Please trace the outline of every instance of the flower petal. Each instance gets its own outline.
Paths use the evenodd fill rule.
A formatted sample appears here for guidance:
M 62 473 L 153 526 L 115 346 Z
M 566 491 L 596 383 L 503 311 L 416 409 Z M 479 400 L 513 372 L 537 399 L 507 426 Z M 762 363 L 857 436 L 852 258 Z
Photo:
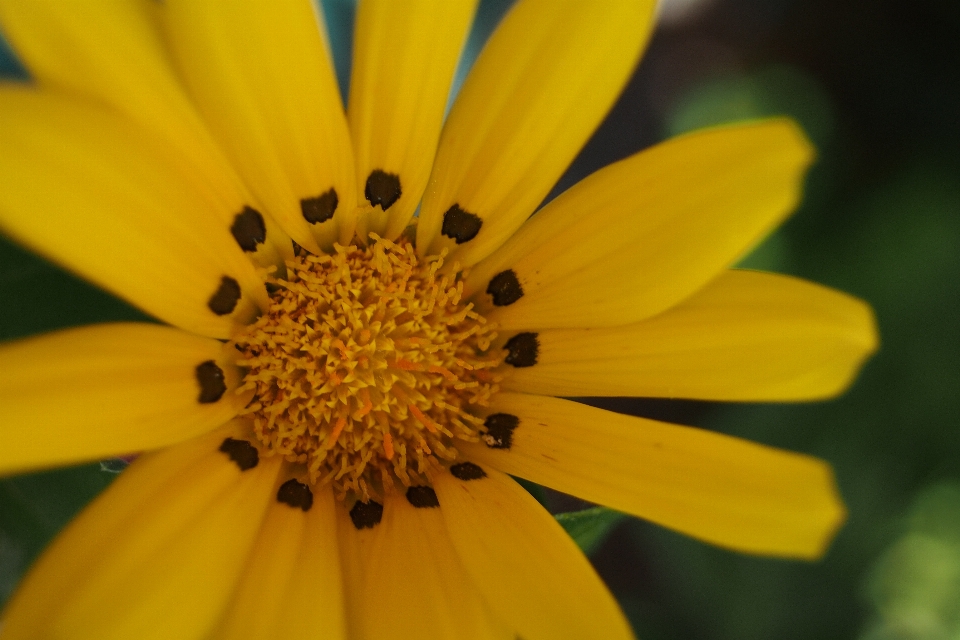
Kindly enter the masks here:
M 436 507 L 415 508 L 402 496 L 392 495 L 385 500 L 382 520 L 370 530 L 357 530 L 344 513 L 341 535 L 349 540 L 345 545 L 352 556 L 348 563 L 360 568 L 359 572 L 348 573 L 346 593 L 351 601 L 351 638 L 374 640 L 386 638 L 447 638 L 451 640 L 499 638 L 513 640 L 514 634 L 492 618 L 480 593 L 465 572 L 449 539 L 440 510 Z
M 862 363 L 878 347 L 874 315 L 865 303 L 843 293 L 792 277 L 749 271 L 728 271 L 684 303 L 651 319 L 630 326 L 590 330 L 559 329 L 521 334 L 535 354 L 536 365 L 517 368 L 506 367 L 505 389 L 537 394 L 561 396 L 641 396 L 743 401 L 789 401 L 824 398 L 839 394 L 850 384 Z
M 332 247 L 333 241 L 348 242 L 353 236 L 356 213 L 354 165 L 347 126 L 332 67 L 313 5 L 307 0 L 279 2 L 235 2 L 166 0 L 161 11 L 171 50 L 192 96 L 214 134 L 260 202 L 294 240 L 311 251 Z
M 422 254 L 435 254 L 448 247 L 463 267 L 474 264 L 497 248 L 532 214 L 604 117 L 625 84 L 650 33 L 655 2 L 651 0 L 594 2 L 543 0 L 522 0 L 507 14 L 480 55 L 459 94 L 442 133 L 434 167 L 421 209 L 416 243 Z
M 465 481 L 448 473 L 437 476 L 434 483 L 450 538 L 467 572 L 486 598 L 494 613 L 516 629 L 518 636 L 528 640 L 563 638 L 595 638 L 607 640 L 633 638 L 627 623 L 614 600 L 581 552 L 556 521 L 523 489 L 510 478 L 492 468 L 484 467 L 485 476 Z
M 57 538 L 31 570 L 3 614 L 4 640 L 41 637 L 117 639 L 134 638 L 176 638 L 184 640 L 206 638 L 233 592 L 269 502 L 280 462 L 277 458 L 263 460 L 255 467 L 244 471 L 217 447 L 234 430 L 226 429 L 138 459 Z
M 199 191 L 208 195 L 215 205 L 208 214 L 217 216 L 229 227 L 244 206 L 256 206 L 230 165 L 213 140 L 186 94 L 171 64 L 156 23 L 157 3 L 104 0 L 91 5 L 43 0 L 3 0 L 0 4 L 0 22 L 4 32 L 32 74 L 42 86 L 89 98 L 109 107 L 141 127 L 140 137 L 151 137 L 159 146 L 155 151 L 174 160 L 183 180 Z M 268 216 L 264 221 L 267 230 L 266 237 L 254 256 L 262 264 L 280 263 L 291 245 Z
M 360 3 L 357 10 L 348 114 L 357 167 L 358 187 L 357 201 L 369 205 L 358 221 L 358 234 L 362 239 L 372 232 L 393 239 L 401 234 L 417 207 L 428 179 L 439 136 L 452 79 L 477 4 L 476 0 L 447 0 L 441 3 L 430 0 L 410 0 L 400 3 L 390 0 L 374 0 Z M 367 195 L 367 180 L 376 170 L 399 179 L 400 196 L 381 199 L 375 190 Z
M 476 294 L 477 309 L 502 328 L 589 328 L 628 324 L 654 315 L 685 299 L 734 262 L 782 221 L 798 202 L 804 174 L 814 154 L 802 131 L 791 120 L 777 120 L 711 129 L 679 137 L 600 170 L 552 201 L 529 220 L 504 246 L 473 269 L 465 286 L 465 297 Z M 493 279 L 509 271 L 523 292 L 519 299 L 504 298 Z
M 269 302 L 263 282 L 221 221 L 209 214 L 210 201 L 190 188 L 137 127 L 116 117 L 111 110 L 48 91 L 8 86 L 0 87 L 0 149 L 0 172 L 5 178 L 5 187 L 0 193 L 0 228 L 33 249 L 156 316 L 182 328 L 213 337 L 227 338 L 237 323 L 245 322 Z
M 540 396 L 503 393 L 495 398 L 489 411 L 502 423 L 518 419 L 507 438 L 497 439 L 498 449 L 481 443 L 458 444 L 466 457 L 509 473 L 649 520 L 706 541 L 740 551 L 751 553 L 814 558 L 821 556 L 846 515 L 830 466 L 816 458 L 775 449 L 709 431 L 616 414 L 570 401 Z
M 313 504 L 308 511 L 274 500 L 268 508 L 259 537 L 253 548 L 231 604 L 224 612 L 219 629 L 209 637 L 218 640 L 260 638 L 282 638 L 286 640 L 338 640 L 346 637 L 339 557 L 336 545 L 336 524 L 332 491 L 327 488 L 313 491 Z
M 102 325 L 68 330 L 0 345 L 0 421 L 5 433 L 4 446 L 0 448 L 0 472 L 9 472 L 121 455 L 162 447 L 208 432 L 235 416 L 250 399 L 235 393 L 242 374 L 227 359 L 230 354 L 221 343 L 163 326 L 131 323 Z

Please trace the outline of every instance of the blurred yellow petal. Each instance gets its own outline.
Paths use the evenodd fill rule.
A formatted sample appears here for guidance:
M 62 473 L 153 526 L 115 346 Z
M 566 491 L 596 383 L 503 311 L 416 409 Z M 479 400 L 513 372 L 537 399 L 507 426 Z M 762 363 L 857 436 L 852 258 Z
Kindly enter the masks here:
M 136 324 L 109 324 L 68 330 L 0 345 L 0 423 L 4 430 L 4 445 L 0 450 L 0 473 L 128 454 L 169 445 L 214 429 L 236 415 L 249 400 L 249 394 L 242 396 L 236 393 L 242 373 L 227 359 L 231 355 L 219 342 L 158 325 Z
M 155 150 L 174 160 L 183 180 L 210 199 L 213 205 L 206 215 L 217 216 L 228 229 L 245 206 L 257 207 L 209 133 L 186 94 L 172 66 L 156 22 L 158 3 L 146 1 L 104 0 L 91 3 L 48 0 L 1 0 L 0 5 L 0 27 L 35 79 L 43 86 L 87 97 L 112 109 L 141 127 L 140 137 L 149 137 L 162 148 Z M 263 264 L 276 263 L 291 247 L 268 216 L 264 222 L 267 232 L 265 242 L 259 246 L 255 257 Z
M 528 393 L 561 396 L 635 396 L 744 401 L 790 401 L 828 398 L 847 389 L 866 358 L 876 350 L 878 341 L 873 313 L 865 303 L 843 293 L 792 277 L 749 271 L 728 271 L 677 307 L 645 321 L 624 327 L 589 330 L 560 329 L 518 334 L 511 345 L 514 351 L 523 347 L 521 367 L 508 366 L 503 388 Z
M 613 413 L 561 399 L 508 393 L 497 395 L 490 408 L 491 442 L 495 445 L 469 443 L 459 446 L 468 458 L 578 497 L 615 508 L 714 544 L 744 552 L 814 559 L 822 555 L 846 514 L 829 465 L 817 459 L 756 444 L 717 433 Z
M 188 186 L 159 150 L 143 138 L 138 128 L 97 105 L 52 92 L 6 85 L 0 89 L 0 170 L 5 186 L 0 192 L 0 229 L 24 244 L 161 319 L 185 329 L 213 337 L 227 338 L 238 323 L 245 323 L 270 303 L 261 279 L 222 221 L 209 215 L 209 200 Z
M 416 242 L 421 255 L 436 254 L 446 247 L 463 266 L 473 265 L 496 249 L 531 215 L 603 119 L 625 84 L 652 29 L 653 0 L 622 0 L 586 3 L 580 0 L 521 0 L 505 17 L 481 53 L 458 96 L 441 135 L 437 156 L 421 209 Z
M 614 600 L 579 549 L 549 513 L 512 479 L 490 467 L 483 467 L 483 478 L 454 465 L 464 479 L 445 473 L 435 478 L 434 483 L 450 538 L 466 571 L 483 594 L 495 614 L 516 630 L 517 636 L 529 640 L 564 638 L 628 639 L 633 637 L 628 625 Z
M 711 129 L 676 138 L 600 170 L 549 203 L 496 252 L 473 269 L 464 289 L 467 297 L 477 294 L 478 310 L 502 328 L 589 328 L 627 324 L 655 315 L 690 296 L 774 229 L 799 202 L 803 178 L 814 150 L 793 121 L 779 120 Z M 503 288 L 504 279 L 515 281 L 522 294 L 511 294 Z
M 479 592 L 462 567 L 452 546 L 438 507 L 415 507 L 403 496 L 394 494 L 385 500 L 382 519 L 367 536 L 370 542 L 360 549 L 348 543 L 347 548 L 362 552 L 362 557 L 352 559 L 365 567 L 361 579 L 357 584 L 348 579 L 347 595 L 353 602 L 351 638 L 368 640 L 422 638 L 458 640 L 463 639 L 491 639 L 514 640 L 514 634 L 506 629 L 500 629 L 489 613 Z M 365 534 L 350 523 L 340 531 L 343 535 L 354 538 Z
M 476 0 L 449 0 L 439 3 L 434 0 L 364 0 L 357 9 L 348 109 L 348 116 L 356 160 L 358 188 L 357 201 L 369 205 L 358 221 L 358 235 L 365 239 L 369 231 L 393 239 L 403 231 L 418 205 L 429 176 L 455 69 L 477 4 Z
M 356 213 L 354 166 L 347 124 L 329 56 L 314 7 L 309 0 L 266 2 L 255 0 L 223 2 L 218 0 L 165 0 L 161 12 L 170 47 L 191 94 L 211 130 L 260 202 L 294 240 L 314 253 L 337 242 L 346 243 L 353 237 Z
M 328 488 L 312 490 L 313 503 L 307 510 L 275 500 L 269 506 L 259 535 L 240 578 L 240 584 L 232 601 L 225 611 L 218 630 L 210 636 L 211 640 L 271 640 L 279 638 L 286 640 L 338 640 L 346 637 L 341 576 L 336 539 L 335 505 L 332 491 Z
M 190 640 L 206 638 L 234 591 L 270 500 L 280 463 L 278 458 L 261 459 L 255 467 L 244 470 L 219 448 L 227 435 L 235 433 L 229 428 L 137 459 L 101 496 L 64 530 L 33 567 L 2 615 L 4 640 L 47 638 L 95 638 L 99 640 L 141 638 Z

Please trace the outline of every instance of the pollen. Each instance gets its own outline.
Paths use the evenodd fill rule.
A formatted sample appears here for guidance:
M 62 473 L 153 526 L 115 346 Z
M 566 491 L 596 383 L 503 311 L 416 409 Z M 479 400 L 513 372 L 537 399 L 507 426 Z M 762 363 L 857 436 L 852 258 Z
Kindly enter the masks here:
M 333 255 L 302 254 L 287 263 L 287 278 L 270 278 L 273 291 L 270 309 L 234 340 L 246 373 L 238 393 L 254 390 L 254 398 L 245 410 L 267 455 L 279 455 L 300 466 L 312 484 L 331 484 L 338 498 L 367 502 L 410 487 L 429 484 L 433 475 L 457 462 L 456 440 L 479 441 L 484 430 L 483 419 L 476 416 L 498 390 L 499 375 L 493 372 L 503 358 L 490 350 L 496 327 L 462 301 L 462 276 L 441 272 L 443 256 L 419 258 L 408 240 L 393 242 L 373 236 L 368 246 L 336 246 Z

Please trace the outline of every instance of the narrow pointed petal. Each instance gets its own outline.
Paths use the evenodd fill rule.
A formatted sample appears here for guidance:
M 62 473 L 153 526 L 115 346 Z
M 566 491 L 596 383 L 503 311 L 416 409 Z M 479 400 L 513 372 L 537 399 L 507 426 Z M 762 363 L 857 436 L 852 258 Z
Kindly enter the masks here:
M 64 331 L 0 345 L 0 423 L 5 431 L 4 445 L 0 450 L 0 472 L 4 473 L 105 458 L 158 448 L 206 433 L 234 417 L 249 400 L 249 396 L 235 393 L 241 378 L 240 370 L 230 362 L 231 353 L 218 341 L 194 336 L 173 328 L 143 324 L 107 324 Z
M 277 638 L 288 640 L 338 640 L 346 637 L 341 576 L 336 539 L 335 505 L 331 489 L 314 489 L 312 505 L 306 510 L 276 500 L 276 489 L 258 538 L 251 552 L 232 602 L 225 610 L 218 630 L 210 638 L 214 640 L 271 640 Z
M 0 170 L 7 186 L 0 192 L 0 228 L 27 246 L 159 318 L 192 332 L 226 339 L 238 324 L 248 322 L 260 307 L 270 304 L 263 282 L 222 221 L 209 214 L 210 201 L 189 187 L 157 147 L 142 138 L 141 131 L 105 108 L 48 91 L 4 86 L 0 91 Z
M 529 220 L 504 246 L 473 269 L 465 286 L 465 297 L 475 296 L 479 311 L 505 329 L 544 328 L 590 328 L 628 324 L 650 317 L 684 300 L 733 263 L 774 228 L 798 205 L 804 175 L 814 152 L 801 130 L 791 120 L 777 120 L 705 130 L 671 140 L 600 170 L 558 197 Z M 503 273 L 511 273 L 523 295 L 506 298 L 496 286 Z
M 689 398 L 730 401 L 791 401 L 829 398 L 848 388 L 865 359 L 877 349 L 878 340 L 873 313 L 867 304 L 843 293 L 785 275 L 729 270 L 685 302 L 649 320 L 622 327 L 588 330 L 560 329 L 523 333 L 514 345 L 528 343 L 523 367 L 506 366 L 505 389 L 536 394 L 560 396 L 631 396 Z
M 347 125 L 334 74 L 313 4 L 308 0 L 277 2 L 240 1 L 236 2 L 170 0 L 165 2 L 160 12 L 172 53 L 190 91 L 209 127 L 260 202 L 294 240 L 311 251 L 332 247 L 333 241 L 347 242 L 354 236 L 356 195 L 353 160 Z
M 464 267 L 482 260 L 505 241 L 534 211 L 600 123 L 626 83 L 650 34 L 655 3 L 651 0 L 598 2 L 539 0 L 521 0 L 503 20 L 477 60 L 452 109 L 441 136 L 434 168 L 424 197 L 417 234 L 417 248 L 424 254 L 436 254 L 446 247 Z
M 615 601 L 578 548 L 549 513 L 512 479 L 490 467 L 482 467 L 484 476 L 464 480 L 445 473 L 435 479 L 435 487 L 450 538 L 466 571 L 484 595 L 495 614 L 516 629 L 517 636 L 529 640 L 564 638 L 626 639 L 634 637 Z
M 52 0 L 1 0 L 0 5 L 0 23 L 6 36 L 35 79 L 45 88 L 53 88 L 109 106 L 117 117 L 124 117 L 142 128 L 139 137 L 151 138 L 162 147 L 156 150 L 174 160 L 183 180 L 208 197 L 214 205 L 208 215 L 216 216 L 228 228 L 244 206 L 257 206 L 212 138 L 186 94 L 170 61 L 157 24 L 158 3 L 145 1 L 105 0 L 92 3 L 65 3 Z M 261 264 L 279 264 L 291 246 L 267 216 L 265 241 L 252 256 Z
M 173 638 L 189 640 L 206 638 L 230 597 L 257 536 L 281 462 L 276 458 L 261 460 L 255 467 L 244 470 L 225 453 L 218 450 L 226 435 L 239 435 L 229 428 L 138 459 L 101 496 L 64 530 L 31 570 L 3 614 L 4 640 L 47 638 L 96 638 L 100 640 L 139 638 Z
M 463 568 L 451 543 L 438 507 L 414 507 L 400 494 L 385 499 L 382 522 L 374 526 L 360 562 L 365 566 L 362 578 L 356 585 L 348 580 L 348 598 L 353 599 L 352 638 L 370 640 L 385 638 L 429 638 L 454 640 L 499 638 L 513 640 L 514 634 L 498 627 L 487 609 L 479 592 Z M 346 529 L 342 533 L 355 537 L 359 532 Z
M 517 419 L 508 436 L 490 440 L 494 445 L 467 443 L 460 447 L 470 459 L 573 495 L 620 510 L 717 545 L 749 553 L 814 559 L 821 556 L 846 515 L 830 466 L 815 458 L 767 447 L 717 433 L 613 413 L 561 399 L 506 393 L 497 396 L 490 410 L 502 424 Z
M 477 4 L 476 0 L 451 0 L 440 3 L 429 0 L 418 0 L 399 3 L 391 0 L 373 0 L 360 3 L 357 11 L 348 114 L 357 167 L 358 187 L 357 201 L 366 206 L 358 221 L 358 235 L 365 239 L 368 231 L 393 239 L 403 231 L 419 203 L 429 176 L 455 69 Z M 392 195 L 383 200 L 375 188 L 366 196 L 367 179 L 376 171 L 397 177 L 400 194 L 395 200 Z

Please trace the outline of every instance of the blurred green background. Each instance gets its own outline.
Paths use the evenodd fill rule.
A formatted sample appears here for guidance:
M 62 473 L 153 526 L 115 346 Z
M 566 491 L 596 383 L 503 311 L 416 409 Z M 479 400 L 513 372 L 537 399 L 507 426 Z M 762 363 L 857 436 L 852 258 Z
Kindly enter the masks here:
M 620 411 L 704 427 L 825 458 L 834 465 L 851 516 L 824 560 L 813 564 L 747 557 L 712 548 L 641 521 L 609 516 L 564 516 L 564 525 L 581 540 L 641 636 L 647 640 L 841 638 L 924 640 L 960 639 L 960 156 L 960 4 L 954 0 L 669 0 L 646 57 L 613 111 L 558 185 L 556 193 L 596 169 L 672 135 L 709 124 L 786 113 L 799 120 L 819 148 L 819 161 L 808 180 L 805 202 L 793 218 L 745 261 L 749 266 L 794 274 L 851 292 L 871 302 L 878 314 L 883 346 L 848 394 L 834 401 L 805 405 L 740 405 L 619 399 L 590 402 Z M 116 470 L 98 464 L 0 480 L 0 601 L 5 600 L 33 558 L 70 517 L 115 477 Z M 102 320 L 144 319 L 140 313 L 0 238 L 0 340 Z M 349 0 L 324 0 L 342 85 L 347 79 L 353 6 Z M 484 0 L 459 77 L 509 4 L 509 0 Z M 533 488 L 555 512 L 586 506 Z M 0 71 L 8 77 L 22 74 L 12 56 L 0 50 Z

